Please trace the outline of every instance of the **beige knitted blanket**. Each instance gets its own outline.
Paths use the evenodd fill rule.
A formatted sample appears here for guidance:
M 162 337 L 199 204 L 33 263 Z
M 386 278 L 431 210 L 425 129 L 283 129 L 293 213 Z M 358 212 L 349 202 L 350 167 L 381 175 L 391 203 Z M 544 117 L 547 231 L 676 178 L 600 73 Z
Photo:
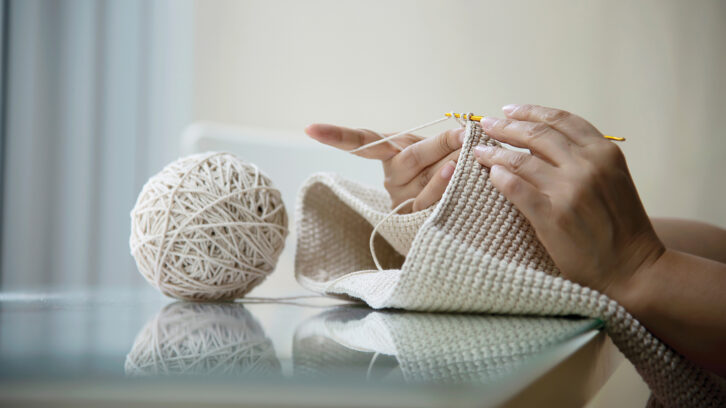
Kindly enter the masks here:
M 700 369 L 661 342 L 617 303 L 604 295 L 563 278 L 535 235 L 527 220 L 489 183 L 487 170 L 474 159 L 472 148 L 481 143 L 495 145 L 475 122 L 468 122 L 465 142 L 454 174 L 442 198 L 437 205 L 418 213 L 390 216 L 379 228 L 375 243 L 376 254 L 384 270 L 377 271 L 369 250 L 369 238 L 374 226 L 390 213 L 391 203 L 386 192 L 362 186 L 332 174 L 317 174 L 310 177 L 301 189 L 297 205 L 297 227 L 296 278 L 305 287 L 322 294 L 358 298 L 374 308 L 397 308 L 411 310 L 509 314 L 578 315 L 602 318 L 614 342 L 639 371 L 660 403 L 667 406 L 726 406 L 726 387 L 723 379 Z

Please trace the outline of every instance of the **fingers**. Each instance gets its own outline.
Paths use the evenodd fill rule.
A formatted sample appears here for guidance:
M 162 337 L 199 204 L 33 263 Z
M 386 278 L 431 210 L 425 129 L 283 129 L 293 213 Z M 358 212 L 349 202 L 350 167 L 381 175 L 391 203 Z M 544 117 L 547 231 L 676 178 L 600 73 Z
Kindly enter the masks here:
M 411 197 L 416 197 L 430 184 L 437 174 L 448 162 L 452 161 L 457 162 L 461 149 L 458 149 L 434 164 L 424 169 L 406 184 L 401 186 L 393 186 L 385 185 L 391 195 L 394 202 L 401 202 Z
M 489 178 L 493 186 L 503 194 L 532 224 L 537 231 L 541 220 L 545 219 L 551 205 L 548 197 L 539 191 L 530 183 L 518 175 L 511 172 L 506 168 L 500 165 L 495 165 L 491 168 Z
M 480 145 L 474 148 L 474 154 L 478 162 L 487 167 L 491 167 L 498 165 L 506 169 L 511 173 L 515 174 L 530 183 L 538 187 L 545 185 L 552 179 L 552 171 L 554 167 L 540 159 L 530 154 L 515 151 L 500 147 Z
M 602 134 L 592 125 L 584 119 L 578 116 L 563 110 L 528 104 L 522 105 L 515 105 L 507 105 L 502 108 L 507 117 L 518 120 L 544 123 L 559 131 L 577 144 L 582 145 L 586 145 L 603 138 Z
M 413 207 L 412 211 L 416 212 L 427 208 L 440 200 L 444 193 L 450 179 L 455 171 L 456 163 L 454 160 L 450 160 L 439 168 L 428 183 L 416 197 L 413 203 Z
M 486 134 L 495 139 L 500 141 L 517 147 L 526 148 L 539 157 L 543 158 L 553 164 L 559 163 L 566 159 L 570 154 L 570 149 L 572 142 L 564 135 L 545 123 L 514 120 L 510 119 L 500 119 L 488 117 L 481 121 L 481 125 Z
M 445 157 L 461 148 L 463 141 L 464 133 L 464 129 L 452 129 L 432 138 L 425 139 L 406 148 L 399 154 L 392 158 L 392 160 L 384 165 L 384 170 L 386 174 L 386 183 L 390 186 L 402 186 L 408 183 L 426 168 L 440 161 Z
M 363 129 L 354 129 L 326 124 L 311 124 L 305 128 L 305 132 L 311 137 L 320 142 L 346 151 L 351 150 L 382 138 L 375 132 Z M 353 154 L 366 158 L 382 160 L 388 160 L 400 152 L 398 149 L 389 143 L 382 143 L 362 150 Z M 404 148 L 420 140 L 420 137 L 412 135 L 404 135 L 396 138 L 395 142 Z

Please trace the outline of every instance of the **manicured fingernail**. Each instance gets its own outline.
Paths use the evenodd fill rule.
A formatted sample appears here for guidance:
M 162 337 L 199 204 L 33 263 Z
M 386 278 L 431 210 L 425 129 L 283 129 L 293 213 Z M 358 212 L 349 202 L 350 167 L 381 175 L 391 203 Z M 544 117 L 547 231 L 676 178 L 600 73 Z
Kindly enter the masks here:
M 509 104 L 504 106 L 503 105 L 502 110 L 503 112 L 508 115 L 512 113 L 518 106 L 519 105 L 513 104 Z
M 476 157 L 480 157 L 484 155 L 487 155 L 491 153 L 492 149 L 490 146 L 483 145 L 479 145 L 474 147 L 474 154 Z
M 483 119 L 480 121 L 482 128 L 486 130 L 490 129 L 496 124 L 498 120 L 495 118 L 491 117 L 487 117 Z
M 453 174 L 455 169 L 456 163 L 452 160 L 445 164 L 440 172 L 441 177 L 447 180 L 451 178 Z
M 463 129 L 459 129 L 458 132 L 458 139 L 460 143 L 461 144 L 463 145 L 465 137 L 465 130 Z

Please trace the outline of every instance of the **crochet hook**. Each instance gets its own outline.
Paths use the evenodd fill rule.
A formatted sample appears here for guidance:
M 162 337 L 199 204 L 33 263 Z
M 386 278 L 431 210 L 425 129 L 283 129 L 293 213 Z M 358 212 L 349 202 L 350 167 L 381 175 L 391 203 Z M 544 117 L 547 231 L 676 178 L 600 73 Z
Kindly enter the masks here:
M 479 122 L 484 118 L 484 116 L 469 114 L 464 114 L 464 119 Z M 622 137 L 613 136 L 609 135 L 603 135 L 604 138 L 615 141 L 625 141 L 626 139 Z M 456 118 L 462 118 L 462 114 L 457 113 L 453 113 L 453 114 Z M 451 117 L 452 113 L 446 113 L 445 116 L 447 117 Z

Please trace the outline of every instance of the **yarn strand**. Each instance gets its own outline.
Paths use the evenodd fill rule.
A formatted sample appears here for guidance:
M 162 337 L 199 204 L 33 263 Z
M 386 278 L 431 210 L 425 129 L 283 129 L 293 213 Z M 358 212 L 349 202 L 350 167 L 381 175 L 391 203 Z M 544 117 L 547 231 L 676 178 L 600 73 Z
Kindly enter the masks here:
M 409 198 L 401 203 L 393 209 L 382 219 L 375 225 L 371 233 L 369 241 L 369 247 L 372 258 L 379 272 L 383 270 L 376 255 L 374 245 L 374 239 L 379 227 L 385 223 L 389 218 L 396 214 L 399 210 L 415 200 L 415 198 Z
M 391 141 L 396 138 L 412 132 L 426 128 L 434 125 L 440 123 L 449 119 L 449 117 L 445 116 L 443 117 L 412 128 L 383 138 L 348 151 L 350 153 L 355 153 L 374 146 Z

